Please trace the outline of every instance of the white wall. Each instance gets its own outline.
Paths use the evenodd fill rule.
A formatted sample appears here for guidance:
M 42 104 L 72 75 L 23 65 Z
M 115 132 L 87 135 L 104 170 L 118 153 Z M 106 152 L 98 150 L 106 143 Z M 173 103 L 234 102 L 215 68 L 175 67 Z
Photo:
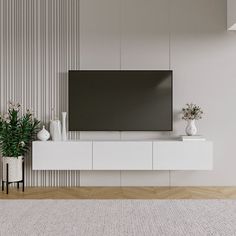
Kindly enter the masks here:
M 202 106 L 205 112 L 204 120 L 198 122 L 199 132 L 214 141 L 214 171 L 210 172 L 206 171 L 187 171 L 156 172 L 140 171 L 132 172 L 128 171 L 105 173 L 107 172 L 81 172 L 81 185 L 88 185 L 169 185 L 225 185 L 234 185 L 236 181 L 234 177 L 234 166 L 236 162 L 234 156 L 234 132 L 236 128 L 233 126 L 236 114 L 233 109 L 236 96 L 233 91 L 236 87 L 235 61 L 236 57 L 236 35 L 226 31 L 226 1 L 218 0 L 174 0 L 170 1 L 160 0 L 127 0 L 121 2 L 121 21 L 120 32 L 121 40 L 120 65 L 121 69 L 174 69 L 174 109 L 176 113 L 174 127 L 174 131 L 165 135 L 180 134 L 184 132 L 185 123 L 179 119 L 177 113 L 186 102 L 194 102 Z M 154 138 L 165 134 L 146 132 L 122 132 L 121 138 Z M 113 17 L 109 17 L 109 25 L 106 29 L 107 38 L 103 41 L 108 42 L 114 36 L 113 31 L 119 23 L 119 17 L 113 13 Z M 95 17 L 93 13 L 89 20 L 81 18 L 82 28 L 88 29 L 93 21 L 99 21 L 100 11 L 96 11 Z M 90 63 L 94 58 L 92 53 L 91 58 L 86 64 L 90 69 L 104 69 L 104 61 L 98 59 L 95 67 Z M 114 4 L 108 10 L 116 14 L 118 9 L 116 0 Z M 104 35 L 104 31 L 96 32 L 96 37 L 91 39 L 95 41 Z M 82 31 L 80 35 L 90 41 L 90 35 Z M 106 3 L 98 8 L 107 13 Z M 107 50 L 111 53 L 111 48 L 104 48 L 104 54 L 108 55 Z M 94 0 L 84 1 L 90 4 L 92 10 Z M 102 138 L 107 138 L 110 134 L 100 134 Z M 109 61 L 113 59 L 112 54 L 109 59 L 104 59 Z M 81 65 L 85 65 L 81 56 Z M 113 52 L 118 48 L 114 45 Z M 120 67 L 114 63 L 114 68 Z M 96 134 L 90 134 L 92 139 Z M 83 40 L 80 48 L 84 47 Z
M 234 0 L 227 0 L 227 28 L 231 30 L 236 30 L 236 1 Z
M 1 12 L 0 23 L 1 67 L 1 110 L 5 109 L 6 103 L 10 98 L 19 100 L 27 105 L 32 105 L 38 116 L 45 122 L 49 120 L 52 106 L 57 115 L 63 110 L 67 110 L 67 69 L 172 69 L 174 73 L 174 132 L 74 132 L 70 134 L 71 138 L 90 139 L 151 139 L 159 137 L 183 134 L 185 125 L 178 114 L 181 108 L 187 102 L 193 102 L 202 106 L 205 112 L 204 119 L 198 122 L 199 132 L 214 142 L 214 171 L 115 171 L 39 172 L 32 172 L 29 160 L 27 167 L 28 185 L 93 186 L 164 186 L 171 185 L 176 186 L 183 185 L 236 185 L 236 159 L 234 153 L 236 127 L 235 123 L 236 117 L 235 105 L 236 97 L 236 71 L 235 67 L 236 57 L 236 33 L 227 31 L 227 0 L 83 0 L 55 1 L 23 0 L 21 3 L 9 0 L 7 5 L 5 0 L 0 0 Z M 25 21 L 10 21 L 15 8 L 20 20 L 25 9 L 33 23 Z M 16 29 L 20 26 L 26 31 L 22 36 Z M 28 56 L 32 57 L 32 61 L 27 61 Z M 44 28 L 50 26 L 50 31 Z M 29 28 L 28 24 L 35 24 Z M 34 14 L 30 15 L 32 10 Z
M 203 106 L 205 113 L 205 118 L 199 122 L 200 133 L 205 135 L 214 142 L 214 171 L 210 172 L 175 172 L 171 173 L 172 185 L 236 185 L 234 167 L 236 163 L 234 150 L 235 142 L 234 134 L 236 130 L 236 126 L 234 126 L 236 115 L 234 108 L 236 81 L 236 72 L 235 68 L 236 56 L 236 34 L 232 32 L 230 33 L 226 31 L 226 2 L 220 0 L 216 1 L 212 0 L 207 1 L 203 0 L 197 1 L 180 0 L 176 1 L 172 1 L 171 19 L 172 25 L 172 57 L 172 67 L 175 72 L 175 90 L 174 103 L 175 108 L 179 107 L 187 100 L 191 100 Z M 182 126 L 182 122 L 175 122 L 176 132 L 180 132 Z

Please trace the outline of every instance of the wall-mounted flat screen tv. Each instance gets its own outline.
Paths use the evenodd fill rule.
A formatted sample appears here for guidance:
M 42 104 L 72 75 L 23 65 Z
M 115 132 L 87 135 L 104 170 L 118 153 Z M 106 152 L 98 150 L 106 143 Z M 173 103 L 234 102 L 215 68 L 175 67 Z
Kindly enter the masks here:
M 79 70 L 69 71 L 69 130 L 72 131 L 172 131 L 172 71 L 167 70 L 163 71 L 154 70 L 136 71 L 129 70 L 125 71 L 121 70 L 117 71 L 111 70 L 104 71 L 100 70 L 96 71 Z

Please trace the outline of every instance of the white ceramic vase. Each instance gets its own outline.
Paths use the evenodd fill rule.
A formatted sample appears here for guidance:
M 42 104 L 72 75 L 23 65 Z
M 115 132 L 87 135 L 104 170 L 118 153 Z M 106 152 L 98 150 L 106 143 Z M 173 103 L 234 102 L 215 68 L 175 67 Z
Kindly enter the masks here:
M 53 141 L 61 141 L 61 124 L 60 120 L 51 120 L 50 123 L 50 133 Z
M 45 128 L 45 126 L 43 126 L 42 130 L 37 133 L 37 138 L 41 141 L 46 141 L 50 138 L 50 134 Z
M 195 122 L 195 120 L 189 120 L 187 121 L 188 123 L 186 127 L 185 131 L 188 136 L 192 136 L 197 134 L 197 130 Z
M 6 176 L 7 171 L 5 170 L 7 169 L 6 164 L 8 164 L 8 181 L 11 182 L 21 181 L 23 179 L 22 172 L 22 168 L 23 156 L 18 156 L 20 157 L 2 157 L 3 171 L 3 181 L 6 181 L 7 177 Z
M 67 112 L 62 112 L 62 140 L 65 141 L 67 140 L 66 123 L 66 120 Z

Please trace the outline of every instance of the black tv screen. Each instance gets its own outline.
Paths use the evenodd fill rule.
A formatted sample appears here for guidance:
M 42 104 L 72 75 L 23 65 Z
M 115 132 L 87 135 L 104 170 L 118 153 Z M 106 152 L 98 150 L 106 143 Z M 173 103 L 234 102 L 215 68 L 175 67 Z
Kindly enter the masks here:
M 69 130 L 72 131 L 168 131 L 172 130 L 172 71 L 120 71 L 94 71 L 77 70 L 79 71 L 69 71 Z

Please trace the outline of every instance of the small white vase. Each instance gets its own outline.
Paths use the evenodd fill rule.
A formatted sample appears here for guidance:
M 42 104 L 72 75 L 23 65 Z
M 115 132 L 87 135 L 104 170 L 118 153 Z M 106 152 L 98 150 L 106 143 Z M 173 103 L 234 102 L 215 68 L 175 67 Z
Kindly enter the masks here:
M 61 124 L 60 120 L 51 120 L 50 123 L 50 130 L 51 136 L 53 141 L 61 141 Z
M 21 181 L 23 179 L 22 172 L 22 167 L 23 157 L 21 156 L 17 157 L 2 157 L 3 171 L 3 181 L 6 181 L 7 177 L 6 176 L 6 164 L 8 164 L 8 181 L 11 182 Z
M 188 120 L 188 123 L 186 127 L 185 131 L 188 136 L 192 136 L 197 134 L 197 129 L 195 124 L 195 120 Z
M 45 128 L 45 126 L 43 126 L 42 130 L 38 132 L 37 137 L 40 141 L 46 141 L 50 138 L 50 134 Z
M 62 140 L 65 141 L 67 140 L 66 123 L 66 120 L 67 112 L 62 112 Z

